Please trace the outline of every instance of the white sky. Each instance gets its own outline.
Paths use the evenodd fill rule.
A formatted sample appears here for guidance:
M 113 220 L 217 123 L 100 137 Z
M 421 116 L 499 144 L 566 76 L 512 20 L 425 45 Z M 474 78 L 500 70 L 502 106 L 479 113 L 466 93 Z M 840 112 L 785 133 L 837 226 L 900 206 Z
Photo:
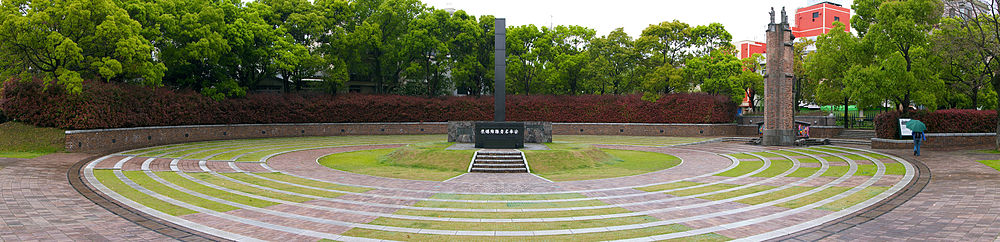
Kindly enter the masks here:
M 723 24 L 732 35 L 734 41 L 747 40 L 764 41 L 764 36 L 769 17 L 770 7 L 775 7 L 776 18 L 780 18 L 780 8 L 785 6 L 791 22 L 794 18 L 795 9 L 808 6 L 807 0 L 626 0 L 421 0 L 425 4 L 439 9 L 452 8 L 463 10 L 472 15 L 493 15 L 499 18 L 506 18 L 507 26 L 533 24 L 537 26 L 562 25 L 578 25 L 596 29 L 598 36 L 604 36 L 616 28 L 621 27 L 634 38 L 638 37 L 643 29 L 653 24 L 676 19 L 694 26 L 717 22 Z M 854 0 L 829 0 L 849 8 Z

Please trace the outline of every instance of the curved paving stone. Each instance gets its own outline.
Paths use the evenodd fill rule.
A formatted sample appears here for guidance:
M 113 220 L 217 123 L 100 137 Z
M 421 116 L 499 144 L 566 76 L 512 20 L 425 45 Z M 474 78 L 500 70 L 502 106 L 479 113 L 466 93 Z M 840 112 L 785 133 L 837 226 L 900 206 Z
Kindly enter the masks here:
M 333 170 L 319 165 L 315 160 L 327 154 L 358 150 L 397 147 L 401 145 L 376 145 L 295 150 L 286 148 L 269 148 L 275 153 L 262 156 L 268 163 L 200 161 L 168 159 L 153 159 L 146 157 L 124 158 L 115 165 L 129 171 L 137 165 L 156 181 L 185 193 L 240 208 L 226 213 L 215 212 L 157 194 L 136 184 L 127 182 L 133 187 L 168 202 L 201 212 L 179 218 L 187 222 L 204 223 L 211 228 L 263 240 L 320 238 L 354 240 L 363 238 L 338 235 L 354 228 L 359 228 L 417 234 L 475 235 L 483 236 L 551 235 L 624 231 L 661 225 L 682 224 L 691 231 L 636 238 L 640 240 L 680 238 L 698 234 L 711 233 L 732 238 L 772 238 L 814 226 L 862 208 L 867 202 L 836 212 L 815 209 L 829 202 L 835 201 L 873 185 L 894 186 L 890 191 L 870 200 L 880 200 L 913 178 L 912 174 L 901 176 L 884 175 L 885 167 L 880 159 L 850 160 L 844 156 L 856 154 L 848 151 L 804 153 L 792 156 L 769 154 L 765 156 L 751 154 L 764 162 L 764 166 L 736 177 L 720 177 L 711 175 L 738 166 L 740 160 L 723 155 L 727 153 L 771 151 L 775 148 L 719 143 L 671 147 L 612 146 L 604 145 L 599 147 L 661 152 L 677 156 L 683 160 L 681 164 L 672 168 L 634 176 L 585 181 L 551 182 L 529 174 L 520 177 L 510 176 L 467 174 L 442 182 L 404 180 L 369 176 Z M 492 231 L 432 229 L 373 225 L 367 224 L 380 217 L 421 221 L 503 223 L 574 221 L 617 218 L 647 214 L 660 221 L 601 227 L 586 227 L 557 230 Z M 315 200 L 299 203 L 276 200 L 206 184 L 219 190 L 248 197 L 285 203 L 263 208 L 252 207 L 188 190 L 161 179 L 153 171 L 208 171 L 214 177 L 260 190 L 310 198 Z M 526 219 L 477 219 L 399 215 L 393 213 L 401 209 L 448 212 L 500 212 L 504 213 L 589 210 L 595 208 L 624 208 L 634 212 L 587 216 L 578 216 Z M 561 208 L 515 209 L 481 209 L 417 207 L 424 202 L 442 202 L 460 204 L 555 204 L 576 202 L 601 201 L 610 205 L 569 205 Z M 471 200 L 430 198 L 436 193 L 498 195 L 578 193 L 587 197 L 540 200 Z M 277 180 L 253 174 L 274 171 L 313 180 L 375 189 L 360 193 L 321 189 Z M 320 190 L 346 194 L 331 199 L 255 185 L 219 173 L 245 173 L 252 178 L 287 186 Z M 833 186 L 851 186 L 850 190 L 797 208 L 774 207 L 779 204 L 810 196 Z M 791 187 L 808 185 L 815 187 L 804 192 L 754 205 L 734 202 L 742 199 L 766 195 Z M 758 185 L 772 185 L 778 188 L 714 201 L 697 197 L 735 192 Z M 702 185 L 651 192 L 634 190 L 641 187 L 666 184 L 683 180 L 700 181 Z M 792 161 L 791 166 L 775 177 L 753 177 L 757 173 L 767 170 L 772 159 Z M 858 165 L 875 164 L 879 168 L 874 176 L 853 177 Z M 819 176 L 833 165 L 849 165 L 848 172 L 839 177 Z M 734 184 L 693 195 L 679 197 L 666 192 L 705 189 L 721 184 Z M 818 167 L 819 171 L 807 177 L 782 177 L 795 171 L 799 167 Z M 839 157 L 845 161 L 826 163 L 800 163 L 797 159 L 810 158 L 824 161 L 823 157 Z M 225 220 L 265 228 L 261 230 L 238 229 L 225 224 Z M 174 148 L 170 151 L 176 153 L 196 148 Z M 108 166 L 97 162 L 87 169 Z M 205 183 L 180 173 L 188 180 Z M 143 152 L 155 155 L 155 148 Z

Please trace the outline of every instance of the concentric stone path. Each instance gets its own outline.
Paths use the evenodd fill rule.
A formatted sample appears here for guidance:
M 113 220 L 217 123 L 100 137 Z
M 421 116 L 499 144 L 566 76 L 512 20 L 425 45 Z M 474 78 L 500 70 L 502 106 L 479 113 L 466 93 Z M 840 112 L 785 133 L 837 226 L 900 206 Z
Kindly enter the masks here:
M 790 234 L 845 216 L 873 204 L 901 190 L 917 174 L 914 166 L 903 159 L 861 149 L 831 146 L 786 150 L 726 143 L 711 143 L 687 146 L 657 147 L 601 145 L 602 148 L 638 150 L 665 153 L 682 158 L 680 166 L 636 176 L 584 181 L 552 182 L 531 174 L 464 174 L 444 182 L 404 180 L 363 175 L 334 170 L 318 165 L 317 158 L 334 153 L 402 146 L 398 144 L 353 145 L 334 142 L 287 142 L 221 141 L 153 147 L 109 155 L 88 162 L 81 171 L 89 187 L 143 213 L 206 234 L 234 240 L 488 240 L 492 239 L 541 240 L 653 240 L 676 239 L 721 240 L 737 239 L 764 240 Z

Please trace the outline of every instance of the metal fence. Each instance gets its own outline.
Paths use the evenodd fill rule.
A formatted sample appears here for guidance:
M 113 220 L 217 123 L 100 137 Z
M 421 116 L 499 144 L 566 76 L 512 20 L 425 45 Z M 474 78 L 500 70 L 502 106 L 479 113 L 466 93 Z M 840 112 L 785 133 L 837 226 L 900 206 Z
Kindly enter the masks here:
M 838 126 L 843 126 L 848 129 L 874 129 L 875 127 L 874 120 L 876 116 L 887 111 L 888 110 L 851 110 L 847 111 L 848 118 L 844 119 L 844 113 L 842 110 L 833 112 L 836 118 Z M 845 125 L 845 121 L 847 121 Z

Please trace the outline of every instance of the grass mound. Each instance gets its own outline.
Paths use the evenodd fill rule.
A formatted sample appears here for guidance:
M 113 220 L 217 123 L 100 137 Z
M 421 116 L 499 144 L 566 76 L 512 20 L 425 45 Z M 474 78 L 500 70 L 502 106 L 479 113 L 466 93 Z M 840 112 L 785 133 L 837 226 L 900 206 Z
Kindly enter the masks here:
M 397 149 L 378 149 L 331 154 L 320 158 L 319 164 L 335 169 L 367 175 L 415 180 L 422 180 L 443 181 L 466 172 L 470 161 L 475 151 L 471 150 L 445 150 L 451 143 L 438 142 L 440 143 L 421 143 L 408 145 Z
M 53 128 L 41 128 L 16 122 L 7 122 L 0 124 L 0 153 L 0 157 L 13 158 L 33 158 L 47 154 L 60 152 L 64 151 L 65 139 L 64 130 Z
M 524 151 L 527 160 L 532 172 L 551 180 L 556 181 L 589 180 L 636 175 L 669 168 L 680 164 L 681 160 L 677 157 L 660 153 L 639 151 L 608 149 L 599 149 L 589 145 L 570 143 L 553 143 L 547 144 L 551 150 L 543 151 Z

